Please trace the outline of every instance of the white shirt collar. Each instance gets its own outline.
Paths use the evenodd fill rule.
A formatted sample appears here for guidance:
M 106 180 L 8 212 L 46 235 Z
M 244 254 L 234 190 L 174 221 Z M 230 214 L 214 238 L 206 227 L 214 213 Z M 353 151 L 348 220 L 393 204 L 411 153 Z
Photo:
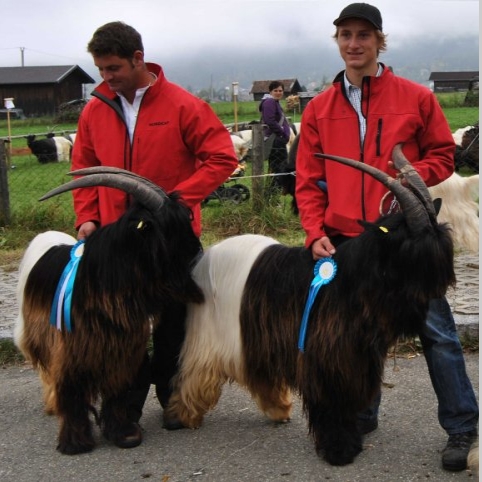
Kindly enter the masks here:
M 346 70 L 345 69 L 344 76 L 344 80 L 345 88 L 347 92 L 350 87 L 354 88 L 358 88 L 358 87 L 350 83 L 350 82 L 346 74 Z M 380 63 L 378 63 L 378 69 L 376 74 L 375 77 L 380 77 L 383 72 L 383 65 Z

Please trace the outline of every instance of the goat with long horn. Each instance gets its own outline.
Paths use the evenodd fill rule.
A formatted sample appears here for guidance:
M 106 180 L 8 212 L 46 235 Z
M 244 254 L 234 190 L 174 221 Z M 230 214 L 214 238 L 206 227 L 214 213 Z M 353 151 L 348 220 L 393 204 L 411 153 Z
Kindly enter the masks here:
M 206 412 L 215 406 L 226 381 L 235 381 L 247 388 L 262 411 L 273 421 L 282 422 L 289 420 L 292 408 L 291 390 L 300 394 L 316 449 L 331 465 L 349 464 L 362 449 L 362 436 L 357 425 L 357 413 L 368 407 L 380 389 L 388 349 L 399 337 L 417 334 L 423 325 L 431 299 L 442 297 L 455 279 L 453 264 L 453 245 L 448 226 L 437 223 L 418 194 L 413 194 L 410 181 L 407 187 L 398 180 L 360 162 L 324 155 L 329 158 L 365 172 L 384 183 L 399 199 L 403 211 L 381 217 L 375 222 L 363 222 L 364 233 L 340 245 L 328 264 L 319 268 L 306 248 L 285 246 L 266 236 L 246 235 L 229 238 L 208 249 L 194 270 L 193 277 L 205 293 L 206 301 L 203 305 L 190 305 L 187 322 L 187 333 L 181 356 L 175 389 L 164 415 L 166 428 L 199 427 Z M 318 279 L 318 272 L 324 281 L 312 298 L 309 284 Z M 302 323 L 307 311 L 306 326 Z
M 133 381 L 144 358 L 152 326 L 162 322 L 163 307 L 167 302 L 177 301 L 198 303 L 203 301 L 203 294 L 191 277 L 192 264 L 202 248 L 192 229 L 190 210 L 182 204 L 175 194 L 168 195 L 147 180 L 130 172 L 108 168 L 92 168 L 70 173 L 81 176 L 46 194 L 43 199 L 78 188 L 101 185 L 120 189 L 133 196 L 135 202 L 129 210 L 114 223 L 99 228 L 83 242 L 78 242 L 69 235 L 54 231 L 45 232 L 35 237 L 27 249 L 20 266 L 18 288 L 19 314 L 14 333 L 15 342 L 27 359 L 39 370 L 44 390 L 45 410 L 59 418 L 58 450 L 66 455 L 90 451 L 94 446 L 92 426 L 89 416 L 97 399 L 101 398 L 100 422 L 104 436 L 109 440 L 128 420 L 125 391 Z

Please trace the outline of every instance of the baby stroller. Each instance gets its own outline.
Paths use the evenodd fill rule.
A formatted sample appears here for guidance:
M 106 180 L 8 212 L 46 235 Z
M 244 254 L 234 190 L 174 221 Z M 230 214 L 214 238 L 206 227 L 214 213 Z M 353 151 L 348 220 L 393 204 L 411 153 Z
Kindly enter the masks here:
M 237 178 L 244 177 L 246 165 L 245 162 L 240 162 L 235 170 L 227 181 L 220 186 L 212 193 L 203 200 L 202 205 L 206 205 L 210 200 L 229 201 L 235 204 L 238 204 L 249 199 L 250 197 L 250 192 L 249 188 L 236 182 Z M 227 186 L 228 183 L 236 183 L 231 186 Z

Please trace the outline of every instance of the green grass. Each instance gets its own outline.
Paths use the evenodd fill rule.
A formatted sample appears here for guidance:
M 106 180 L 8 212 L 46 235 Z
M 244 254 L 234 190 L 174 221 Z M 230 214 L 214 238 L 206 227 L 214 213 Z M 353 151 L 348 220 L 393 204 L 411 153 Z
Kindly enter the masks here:
M 453 132 L 458 129 L 466 126 L 478 124 L 479 120 L 479 109 L 471 107 L 448 107 L 443 109 L 451 130 Z
M 23 250 L 35 234 L 47 229 L 56 229 L 73 233 L 73 213 L 71 195 L 67 193 L 42 203 L 38 203 L 38 198 L 52 188 L 66 182 L 69 178 L 65 173 L 71 168 L 68 163 L 54 163 L 41 166 L 32 155 L 14 155 L 10 161 L 14 169 L 9 170 L 10 205 L 13 213 L 10 225 L 0 228 L 0 267 L 3 263 L 2 259 L 15 259 L 18 251 Z M 289 205 L 291 198 L 280 198 L 272 202 L 260 213 L 253 212 L 251 201 L 237 205 L 230 204 L 218 205 L 218 201 L 212 201 L 203 208 L 204 244 L 208 245 L 227 236 L 244 232 L 256 232 L 273 236 L 288 244 L 302 244 L 303 235 L 298 219 L 291 214 Z M 452 132 L 458 128 L 478 123 L 479 111 L 478 107 L 462 107 L 465 93 L 437 94 Z M 60 132 L 74 131 L 77 126 L 73 123 L 54 125 L 52 119 L 38 119 L 16 120 L 11 123 L 11 136 L 21 136 L 12 140 L 12 148 L 26 148 L 25 135 L 32 133 L 43 133 L 53 130 Z M 259 119 L 258 101 L 237 102 L 238 122 L 246 122 Z M 210 104 L 223 123 L 229 124 L 234 122 L 234 105 L 231 101 Z M 0 121 L 0 137 L 7 135 L 6 121 Z M 243 184 L 251 188 L 250 178 L 239 180 Z M 471 174 L 469 171 L 460 174 Z M 250 168 L 248 164 L 248 176 Z
M 22 204 L 23 208 L 15 216 L 10 225 L 0 228 L 0 266 L 7 271 L 16 269 L 21 256 L 28 242 L 39 232 L 49 229 L 56 229 L 73 233 L 73 214 L 71 196 L 67 193 L 39 204 L 37 199 L 52 188 L 65 182 L 70 178 L 65 174 L 69 169 L 69 164 L 65 163 L 41 165 L 30 155 L 20 155 L 12 157 L 12 164 L 16 167 L 9 172 L 9 188 L 11 196 L 11 205 Z M 208 246 L 226 237 L 248 232 L 272 236 L 288 245 L 303 245 L 304 235 L 297 216 L 292 215 L 290 206 L 291 198 L 279 196 L 271 199 L 261 212 L 255 212 L 250 201 L 235 205 L 228 202 L 210 201 L 203 209 L 203 245 Z M 455 94 L 444 94 L 439 99 L 452 132 L 459 128 L 479 122 L 479 108 L 462 107 L 463 96 Z M 26 121 L 13 121 L 11 127 L 12 136 L 22 136 L 34 133 L 43 133 L 53 130 L 57 132 L 75 130 L 75 124 L 65 124 L 54 126 L 50 119 L 30 119 Z M 0 340 L 0 365 L 23 362 L 23 358 L 10 340 Z M 259 120 L 258 102 L 238 102 L 238 123 Z M 233 103 L 227 102 L 210 104 L 224 124 L 234 123 Z M 461 340 L 465 350 L 478 351 L 478 340 Z M 247 166 L 246 179 L 241 178 L 236 181 L 245 185 L 251 189 L 250 171 L 251 165 Z M 23 137 L 13 140 L 12 147 L 21 148 L 26 146 L 26 141 Z M 0 121 L 0 137 L 7 136 L 6 122 Z M 420 352 L 420 347 L 413 341 L 407 341 L 411 350 Z M 25 186 L 25 173 L 29 174 L 29 185 Z M 461 174 L 473 174 L 470 172 L 462 172 Z M 293 122 L 300 120 L 292 117 Z

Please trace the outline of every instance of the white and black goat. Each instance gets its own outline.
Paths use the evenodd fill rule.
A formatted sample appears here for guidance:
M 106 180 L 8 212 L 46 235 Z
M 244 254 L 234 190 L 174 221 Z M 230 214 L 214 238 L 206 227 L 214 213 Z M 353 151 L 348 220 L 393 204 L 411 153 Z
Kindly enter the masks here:
M 28 146 L 33 154 L 36 156 L 38 161 L 42 164 L 53 162 L 66 162 L 70 161 L 73 142 L 66 137 L 60 136 L 56 136 L 52 133 L 48 133 L 45 139 L 36 139 L 36 135 L 29 135 L 26 137 Z
M 479 125 L 478 124 L 459 129 L 453 133 L 454 140 L 456 144 L 456 149 L 454 157 L 455 161 L 455 169 L 458 171 L 465 167 L 476 173 L 479 173 Z
M 302 247 L 287 247 L 268 237 L 257 235 L 245 235 L 229 238 L 208 249 L 193 271 L 194 278 L 205 294 L 206 302 L 201 305 L 190 305 L 187 318 L 187 331 L 172 395 L 164 415 L 165 428 L 200 427 L 205 414 L 217 404 L 224 382 L 233 380 L 248 389 L 262 411 L 273 421 L 282 422 L 290 419 L 292 408 L 291 390 L 300 395 L 317 452 L 333 465 L 350 464 L 362 449 L 362 437 L 357 426 L 357 413 L 368 407 L 380 389 L 388 349 L 400 337 L 414 335 L 422 330 L 430 300 L 444 296 L 448 287 L 455 282 L 452 240 L 447 226 L 438 224 L 434 205 L 423 182 L 397 146 L 393 156 L 396 167 L 411 187 L 404 187 L 401 182 L 374 168 L 352 160 L 323 155 L 368 173 L 385 184 L 397 197 L 403 211 L 382 217 L 374 223 L 363 222 L 364 233 L 341 244 L 333 258 L 338 267 L 333 280 L 321 288 L 314 300 L 308 320 L 304 351 L 298 348 L 301 322 L 315 267 L 310 251 Z
M 167 196 L 162 189 L 143 178 L 119 169 L 99 167 L 75 171 L 70 174 L 82 176 L 46 194 L 43 199 L 74 189 L 101 185 L 120 189 L 133 196 L 136 203 L 114 223 L 99 228 L 86 239 L 78 265 L 73 287 L 59 283 L 69 262 L 79 251 L 74 238 L 61 232 L 49 231 L 35 237 L 27 249 L 20 266 L 18 289 L 19 314 L 14 333 L 15 342 L 27 359 L 39 370 L 44 390 L 45 410 L 59 418 L 58 450 L 66 455 L 90 451 L 95 446 L 89 414 L 99 396 L 102 400 L 100 422 L 106 436 L 126 423 L 125 400 L 120 396 L 133 381 L 145 355 L 151 327 L 163 322 L 161 313 L 164 305 L 172 300 L 197 303 L 203 301 L 203 294 L 191 277 L 192 263 L 200 253 L 201 245 L 191 227 L 191 212 L 174 194 Z M 62 289 L 67 286 L 62 304 Z

